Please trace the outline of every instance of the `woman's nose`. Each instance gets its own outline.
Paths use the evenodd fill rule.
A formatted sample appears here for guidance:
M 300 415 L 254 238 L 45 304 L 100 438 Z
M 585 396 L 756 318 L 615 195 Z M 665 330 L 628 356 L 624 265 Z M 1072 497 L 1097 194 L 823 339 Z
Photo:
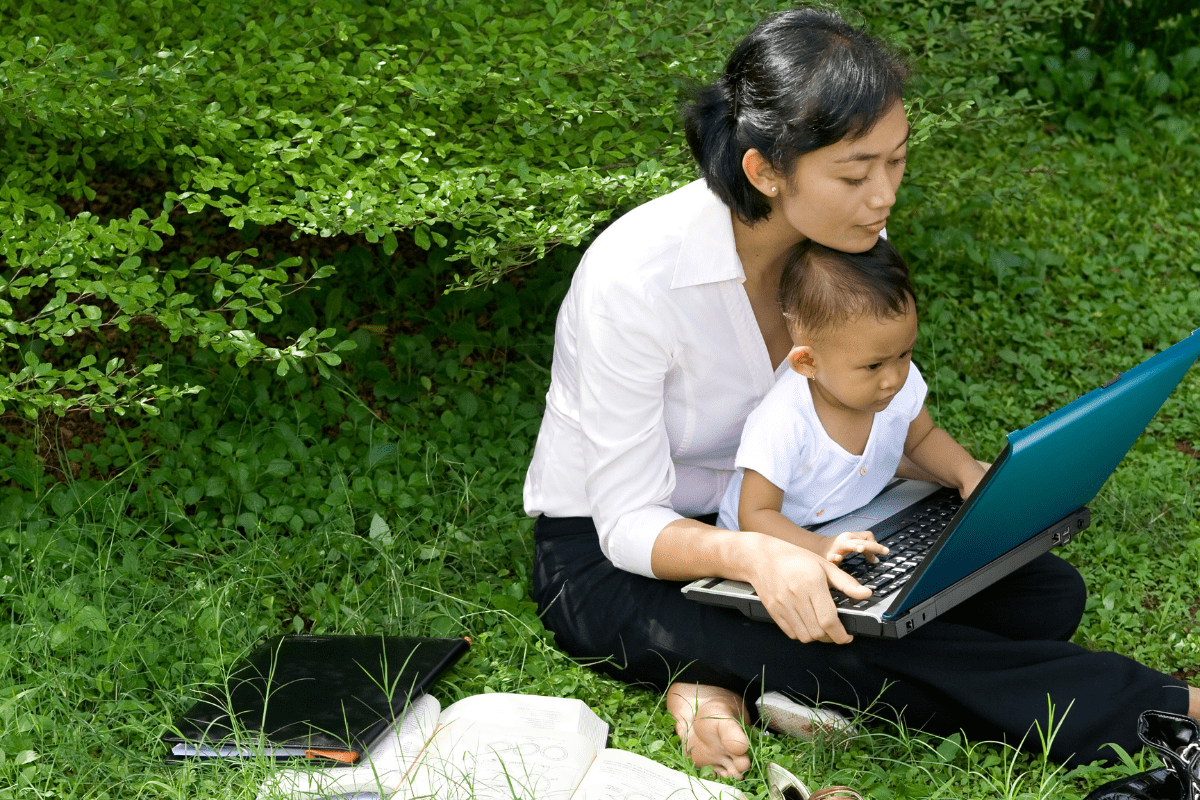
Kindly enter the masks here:
M 881 180 L 873 181 L 871 186 L 876 187 L 870 199 L 871 207 L 878 210 L 889 209 L 896 203 L 896 192 L 897 186 L 892 183 L 891 176 L 884 173 Z

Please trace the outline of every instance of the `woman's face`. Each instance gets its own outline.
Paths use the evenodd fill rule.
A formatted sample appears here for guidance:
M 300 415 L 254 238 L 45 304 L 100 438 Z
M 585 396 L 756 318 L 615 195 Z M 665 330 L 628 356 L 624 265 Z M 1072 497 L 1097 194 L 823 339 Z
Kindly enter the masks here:
M 862 252 L 873 246 L 886 223 L 904 173 L 909 126 L 901 103 L 896 103 L 867 134 L 857 139 L 847 139 L 800 156 L 789 180 L 779 190 L 780 196 L 773 200 L 772 218 L 779 215 L 804 237 L 829 247 L 847 252 Z

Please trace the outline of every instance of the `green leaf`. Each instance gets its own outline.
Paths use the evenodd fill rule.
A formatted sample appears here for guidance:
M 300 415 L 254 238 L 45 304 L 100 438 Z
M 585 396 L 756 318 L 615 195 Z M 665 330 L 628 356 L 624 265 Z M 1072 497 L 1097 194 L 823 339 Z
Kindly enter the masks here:
M 282 459 L 272 459 L 269 463 L 266 470 L 266 474 L 276 477 L 285 477 L 295 472 L 295 467 L 290 460 Z
M 479 410 L 479 404 L 478 399 L 474 393 L 464 392 L 459 395 L 458 406 L 464 417 L 468 419 L 475 417 Z
M 417 246 L 425 250 L 429 250 L 431 246 L 431 243 L 428 232 L 423 226 L 419 226 L 413 229 L 413 238 Z
M 961 743 L 961 736 L 958 734 L 953 734 L 941 742 L 936 749 L 937 754 L 942 761 L 948 763 L 953 761 L 962 750 Z
M 74 616 L 74 620 L 76 624 L 87 629 L 99 632 L 107 632 L 109 628 L 103 612 L 94 605 L 85 605 L 78 610 Z
M 391 536 L 391 530 L 388 524 L 380 515 L 376 513 L 372 517 L 370 525 L 369 538 L 373 540 L 390 540 Z

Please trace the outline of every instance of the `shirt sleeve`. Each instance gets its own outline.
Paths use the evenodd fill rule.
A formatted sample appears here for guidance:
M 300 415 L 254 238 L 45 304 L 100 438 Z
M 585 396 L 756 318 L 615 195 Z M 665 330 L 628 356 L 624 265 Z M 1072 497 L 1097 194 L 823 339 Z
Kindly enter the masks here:
M 924 406 L 928 389 L 921 373 L 916 364 L 912 364 L 906 381 L 900 393 L 896 399 L 897 412 L 910 422 L 916 419 Z
M 673 363 L 669 332 L 652 294 L 631 280 L 613 281 L 593 264 L 592 279 L 581 289 L 578 342 L 580 402 L 579 422 L 584 442 L 585 490 L 599 535 L 601 549 L 617 568 L 652 578 L 651 553 L 658 534 L 667 524 L 682 517 L 672 509 L 670 502 L 676 479 L 665 421 L 664 394 L 665 378 Z

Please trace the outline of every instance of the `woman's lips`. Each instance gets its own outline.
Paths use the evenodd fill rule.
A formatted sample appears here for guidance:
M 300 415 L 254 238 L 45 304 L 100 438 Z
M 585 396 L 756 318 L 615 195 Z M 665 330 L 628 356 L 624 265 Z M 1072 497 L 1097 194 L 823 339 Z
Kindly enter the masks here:
M 878 234 L 886 227 L 887 219 L 884 219 L 867 225 L 861 226 L 873 233 Z

